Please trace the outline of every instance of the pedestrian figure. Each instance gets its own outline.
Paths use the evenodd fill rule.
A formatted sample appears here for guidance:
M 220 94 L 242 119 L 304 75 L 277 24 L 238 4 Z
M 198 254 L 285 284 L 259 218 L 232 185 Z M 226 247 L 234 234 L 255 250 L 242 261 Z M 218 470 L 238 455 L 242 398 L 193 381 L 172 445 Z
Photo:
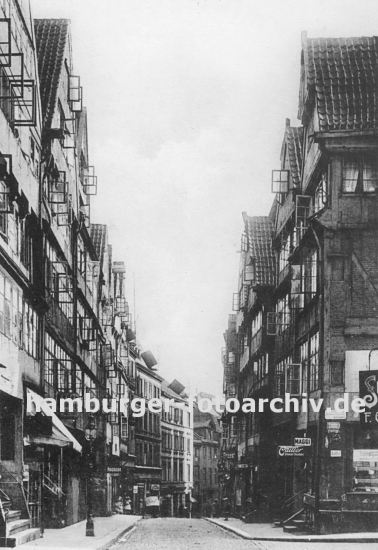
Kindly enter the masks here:
M 223 499 L 224 505 L 225 516 L 224 521 L 228 521 L 230 513 L 230 506 L 229 499 L 226 497 Z

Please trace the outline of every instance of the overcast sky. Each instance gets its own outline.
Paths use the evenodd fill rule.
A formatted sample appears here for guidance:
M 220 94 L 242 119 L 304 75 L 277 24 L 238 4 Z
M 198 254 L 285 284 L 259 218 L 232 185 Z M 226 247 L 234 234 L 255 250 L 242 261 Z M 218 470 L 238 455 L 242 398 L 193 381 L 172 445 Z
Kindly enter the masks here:
M 92 209 L 92 222 L 109 224 L 116 260 L 125 260 L 128 271 L 128 291 L 131 297 L 135 278 L 138 339 L 146 349 L 151 349 L 159 361 L 160 371 L 168 380 L 176 377 L 193 390 L 221 392 L 222 371 L 220 357 L 224 331 L 237 282 L 238 256 L 243 209 L 251 215 L 267 215 L 271 204 L 270 183 L 271 168 L 279 167 L 279 155 L 286 116 L 296 125 L 299 77 L 300 35 L 303 29 L 311 36 L 349 36 L 378 34 L 378 4 L 376 0 L 288 0 L 282 1 L 204 0 L 31 0 L 34 17 L 64 17 L 72 20 L 74 66 L 84 85 L 84 102 L 88 109 L 90 157 L 99 177 L 99 192 Z

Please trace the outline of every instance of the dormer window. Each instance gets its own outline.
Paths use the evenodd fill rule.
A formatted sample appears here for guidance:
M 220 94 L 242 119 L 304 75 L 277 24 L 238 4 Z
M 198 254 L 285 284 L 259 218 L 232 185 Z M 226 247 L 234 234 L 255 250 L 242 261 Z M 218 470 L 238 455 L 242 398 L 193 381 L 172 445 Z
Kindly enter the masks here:
M 343 174 L 342 189 L 343 193 L 357 194 L 366 193 L 374 193 L 378 186 L 378 163 L 376 159 L 370 158 L 365 158 L 363 159 L 345 159 L 343 165 Z

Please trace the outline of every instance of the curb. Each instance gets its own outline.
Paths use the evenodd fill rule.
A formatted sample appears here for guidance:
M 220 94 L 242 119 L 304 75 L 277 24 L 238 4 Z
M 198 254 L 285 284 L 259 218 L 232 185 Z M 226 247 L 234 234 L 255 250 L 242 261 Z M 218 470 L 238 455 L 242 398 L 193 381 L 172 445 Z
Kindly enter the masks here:
M 106 543 L 100 546 L 94 548 L 96 549 L 93 550 L 108 550 L 110 546 L 114 545 L 118 540 L 120 538 L 136 526 L 138 522 L 143 518 L 139 517 L 138 517 L 135 522 L 127 526 L 127 527 L 117 534 L 113 536 L 113 538 Z
M 260 537 L 251 535 L 244 531 L 234 527 L 215 521 L 211 518 L 202 518 L 207 521 L 225 530 L 233 533 L 244 539 L 260 541 L 281 542 L 306 542 L 329 543 L 331 542 L 336 543 L 367 543 L 378 542 L 378 534 L 373 537 L 365 538 L 355 537 L 351 538 L 341 537 L 336 538 L 331 536 L 321 535 L 297 536 L 287 537 L 289 536 L 275 537 Z

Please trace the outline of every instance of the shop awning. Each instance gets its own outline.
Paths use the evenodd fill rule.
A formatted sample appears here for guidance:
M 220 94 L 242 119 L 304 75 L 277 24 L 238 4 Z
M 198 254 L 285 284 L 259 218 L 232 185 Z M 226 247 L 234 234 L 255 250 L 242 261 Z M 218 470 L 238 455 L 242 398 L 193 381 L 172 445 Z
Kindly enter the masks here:
M 80 453 L 82 452 L 82 447 L 63 423 L 51 410 L 42 397 L 31 389 L 27 388 L 29 400 L 34 403 L 35 409 L 37 412 L 37 406 L 41 413 L 52 418 L 52 434 L 50 435 L 37 434 L 28 436 L 29 442 L 41 445 L 49 445 L 61 447 L 73 447 L 74 450 Z

